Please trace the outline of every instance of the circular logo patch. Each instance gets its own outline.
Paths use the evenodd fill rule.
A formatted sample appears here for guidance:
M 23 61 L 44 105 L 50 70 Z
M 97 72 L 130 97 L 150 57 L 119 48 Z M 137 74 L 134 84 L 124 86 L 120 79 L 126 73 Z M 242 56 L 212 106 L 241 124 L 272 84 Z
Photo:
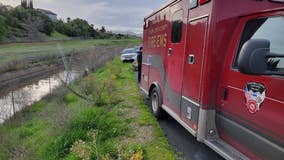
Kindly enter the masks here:
M 252 100 L 248 101 L 247 105 L 247 108 L 249 112 L 249 113 L 254 114 L 258 112 L 259 110 L 259 109 L 258 105 L 255 101 Z
M 245 95 L 246 105 L 247 109 L 250 114 L 255 114 L 260 110 L 265 99 L 266 94 L 266 90 L 265 86 L 259 83 L 251 82 L 249 82 L 245 87 L 244 91 Z

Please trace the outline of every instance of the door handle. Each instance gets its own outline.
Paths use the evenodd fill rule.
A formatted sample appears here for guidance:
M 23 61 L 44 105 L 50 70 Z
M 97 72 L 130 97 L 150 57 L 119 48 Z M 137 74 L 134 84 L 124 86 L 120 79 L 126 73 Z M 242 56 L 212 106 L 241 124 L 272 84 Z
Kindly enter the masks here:
M 169 48 L 168 51 L 168 56 L 172 56 L 172 48 Z
M 188 58 L 188 64 L 194 64 L 195 62 L 195 56 L 192 54 L 190 54 Z
M 224 87 L 222 94 L 222 100 L 225 101 L 227 100 L 228 94 L 228 90 L 225 88 Z

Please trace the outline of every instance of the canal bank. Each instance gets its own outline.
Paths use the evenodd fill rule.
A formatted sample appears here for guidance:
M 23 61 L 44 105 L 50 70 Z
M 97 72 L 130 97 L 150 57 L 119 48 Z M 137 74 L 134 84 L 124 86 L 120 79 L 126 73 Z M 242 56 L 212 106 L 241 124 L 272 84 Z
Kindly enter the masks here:
M 35 159 L 85 159 L 118 159 L 119 156 L 122 160 L 135 159 L 140 160 L 144 159 L 153 160 L 175 160 L 174 153 L 157 122 L 145 104 L 139 89 L 133 76 L 133 70 L 131 64 L 121 63 L 118 57 L 115 60 L 109 63 L 104 67 L 99 69 L 80 80 L 74 82 L 70 87 L 78 90 L 91 87 L 91 84 L 104 84 L 102 85 L 94 85 L 94 90 L 90 90 L 86 93 L 89 98 L 93 98 L 98 92 L 102 93 L 102 102 L 99 106 L 94 103 L 90 103 L 76 96 L 64 88 L 55 89 L 52 95 L 46 97 L 40 101 L 18 113 L 11 119 L 0 125 L 0 159 L 26 159 L 30 160 Z
M 5 73 L 0 76 L 0 107 L 0 123 L 2 123 L 6 120 L 10 118 L 16 113 L 20 111 L 26 107 L 31 105 L 48 95 L 52 94 L 53 90 L 63 85 L 68 84 L 74 80 L 81 77 L 88 72 L 96 69 L 103 66 L 106 62 L 112 59 L 119 54 L 124 47 L 120 46 L 113 47 L 109 46 L 99 46 L 95 49 L 85 51 L 81 53 L 77 53 L 72 56 L 61 57 L 62 61 L 56 65 L 49 65 L 38 66 L 24 70 L 24 69 L 8 73 Z

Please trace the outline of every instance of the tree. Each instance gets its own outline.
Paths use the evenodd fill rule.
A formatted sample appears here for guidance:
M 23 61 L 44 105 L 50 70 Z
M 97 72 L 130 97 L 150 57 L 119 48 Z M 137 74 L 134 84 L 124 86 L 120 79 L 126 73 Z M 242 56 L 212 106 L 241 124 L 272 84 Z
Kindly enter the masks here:
M 85 38 L 90 37 L 94 37 L 92 38 L 98 37 L 98 32 L 94 29 L 93 25 L 91 25 L 85 20 L 77 18 L 78 19 L 71 20 L 69 17 L 67 20 L 67 23 L 65 23 L 61 20 L 58 20 L 55 24 L 55 30 L 60 33 L 67 35 L 71 37 L 83 37 Z
M 27 0 L 21 0 L 21 6 L 25 9 L 29 8 L 28 7 L 28 5 Z
M 105 33 L 106 31 L 105 27 L 103 25 L 100 30 L 100 32 Z
M 78 37 L 88 37 L 90 36 L 89 31 L 90 26 L 86 20 L 81 19 L 77 18 L 78 19 L 75 19 L 69 23 L 70 26 L 72 31 L 71 31 L 73 36 Z
M 44 19 L 44 31 L 43 32 L 48 35 L 50 36 L 54 30 L 54 23 L 48 18 L 46 19 Z
M 64 21 L 62 20 L 58 20 L 54 23 L 55 29 L 56 31 L 63 34 L 66 34 L 66 30 Z
M 94 25 L 93 24 L 89 27 L 89 31 L 90 37 L 91 37 L 95 38 L 99 36 L 99 33 L 94 29 Z
M 29 5 L 29 9 L 33 9 L 33 0 L 30 0 Z
M 6 29 L 5 18 L 4 17 L 0 15 L 0 40 L 3 40 L 5 37 L 6 33 Z
M 38 11 L 34 10 L 30 10 L 29 12 L 30 12 L 32 16 L 31 15 L 31 19 L 38 19 L 35 21 L 39 21 L 37 22 L 38 24 L 38 28 L 37 26 L 38 31 L 39 31 L 46 34 L 47 35 L 51 35 L 51 34 L 54 30 L 54 23 L 44 14 Z

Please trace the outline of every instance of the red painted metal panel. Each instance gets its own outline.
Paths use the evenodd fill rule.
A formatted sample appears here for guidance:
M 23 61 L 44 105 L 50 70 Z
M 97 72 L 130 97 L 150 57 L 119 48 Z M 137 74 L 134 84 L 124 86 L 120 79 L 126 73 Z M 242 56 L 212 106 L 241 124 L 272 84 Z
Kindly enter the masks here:
M 178 43 L 172 43 L 171 40 L 171 36 L 172 25 L 170 21 L 170 23 L 168 41 L 168 49 L 172 49 L 172 55 L 168 55 L 168 53 L 165 54 L 165 69 L 167 74 L 167 78 L 170 86 L 174 91 L 180 95 L 181 95 L 182 79 L 182 71 L 184 52 L 184 46 L 186 34 L 186 22 L 187 12 L 187 8 L 182 8 L 186 5 L 185 4 L 180 2 L 181 3 L 175 4 L 176 5 L 170 7 L 171 18 L 172 20 L 172 15 L 178 11 L 182 10 L 183 14 L 182 21 L 183 19 L 182 37 L 181 41 Z
M 238 26 L 230 42 L 222 72 L 221 73 L 221 80 L 219 89 L 218 94 L 219 92 L 219 102 L 217 110 L 221 113 L 229 117 L 238 123 L 249 128 L 262 136 L 266 137 L 270 140 L 279 144 L 284 144 L 284 116 L 284 97 L 283 93 L 284 89 L 284 81 L 283 77 L 267 76 L 254 76 L 242 74 L 237 70 L 232 68 L 236 52 L 238 46 L 238 42 L 241 36 L 243 29 L 245 25 L 248 20 L 257 18 L 262 17 L 267 17 L 277 15 L 284 15 L 282 11 L 276 12 L 270 12 L 248 16 L 246 17 L 242 17 Z M 255 82 L 261 84 L 266 87 L 266 92 L 265 99 L 259 111 L 255 113 L 250 113 L 246 105 L 245 90 L 245 86 L 250 82 Z M 245 146 L 243 146 L 232 137 L 221 131 L 222 132 L 221 137 L 226 140 L 232 145 L 238 149 L 243 151 L 249 156 L 254 159 L 257 154 L 248 153 L 249 149 Z M 222 99 L 222 93 L 226 89 L 227 93 L 226 100 Z
M 264 15 L 284 14 L 276 11 L 284 10 L 283 4 L 273 3 L 266 0 L 262 1 L 246 0 L 215 0 L 188 11 L 188 0 L 182 0 L 177 3 L 173 1 L 158 11 L 146 18 L 145 21 L 151 20 L 149 28 L 144 30 L 143 47 L 143 63 L 158 56 L 162 64 L 143 66 L 142 71 L 146 73 L 149 68 L 148 82 L 142 82 L 143 89 L 149 88 L 152 82 L 157 82 L 161 87 L 163 94 L 164 103 L 177 114 L 179 106 L 175 106 L 169 101 L 167 88 L 179 96 L 183 90 L 183 95 L 196 101 L 201 103 L 201 108 L 206 109 L 216 109 L 223 114 L 233 119 L 243 126 L 247 126 L 270 138 L 283 144 L 284 126 L 283 114 L 284 115 L 283 79 L 278 77 L 262 76 L 246 76 L 231 68 L 232 63 L 244 23 L 240 26 L 240 22 L 244 17 L 259 15 L 260 11 Z M 263 84 L 267 89 L 267 96 L 260 112 L 254 115 L 250 115 L 245 108 L 244 95 L 244 88 L 248 81 L 254 81 Z M 184 22 L 183 33 L 186 33 L 186 28 L 188 28 L 188 39 L 183 36 L 182 42 L 178 44 L 171 43 L 171 22 L 172 14 L 179 9 L 184 9 Z M 234 138 L 221 131 L 220 132 L 221 137 L 229 143 L 250 157 L 255 158 L 248 148 L 235 141 Z M 195 56 L 196 66 L 190 66 L 186 64 L 189 53 L 198 54 Z M 225 87 L 228 91 L 228 96 L 226 101 L 222 101 L 222 92 Z M 172 48 L 173 52 L 171 57 L 167 55 L 168 48 Z M 207 25 L 208 27 L 206 35 L 204 31 Z M 201 17 L 209 17 L 202 20 Z M 187 123 L 192 127 L 194 124 Z M 202 58 L 203 53 L 205 55 L 203 60 Z M 183 85 L 182 83 L 183 75 L 184 77 Z M 205 43 L 205 35 L 207 36 Z M 184 66 L 184 73 L 182 69 Z
M 184 63 L 184 74 L 182 91 L 184 96 L 195 101 L 196 102 L 200 102 L 200 94 L 199 96 L 201 85 L 201 81 L 203 65 L 205 46 L 207 26 L 207 17 L 193 21 L 188 24 L 188 33 L 187 37 L 188 41 L 187 41 L 185 58 Z M 194 62 L 189 62 L 192 61 Z
M 147 91 L 148 91 L 148 89 L 149 83 L 148 85 L 149 81 L 148 82 L 149 74 L 149 66 L 145 64 L 142 64 L 142 68 L 141 73 L 142 71 L 141 76 L 141 81 L 140 86 Z

